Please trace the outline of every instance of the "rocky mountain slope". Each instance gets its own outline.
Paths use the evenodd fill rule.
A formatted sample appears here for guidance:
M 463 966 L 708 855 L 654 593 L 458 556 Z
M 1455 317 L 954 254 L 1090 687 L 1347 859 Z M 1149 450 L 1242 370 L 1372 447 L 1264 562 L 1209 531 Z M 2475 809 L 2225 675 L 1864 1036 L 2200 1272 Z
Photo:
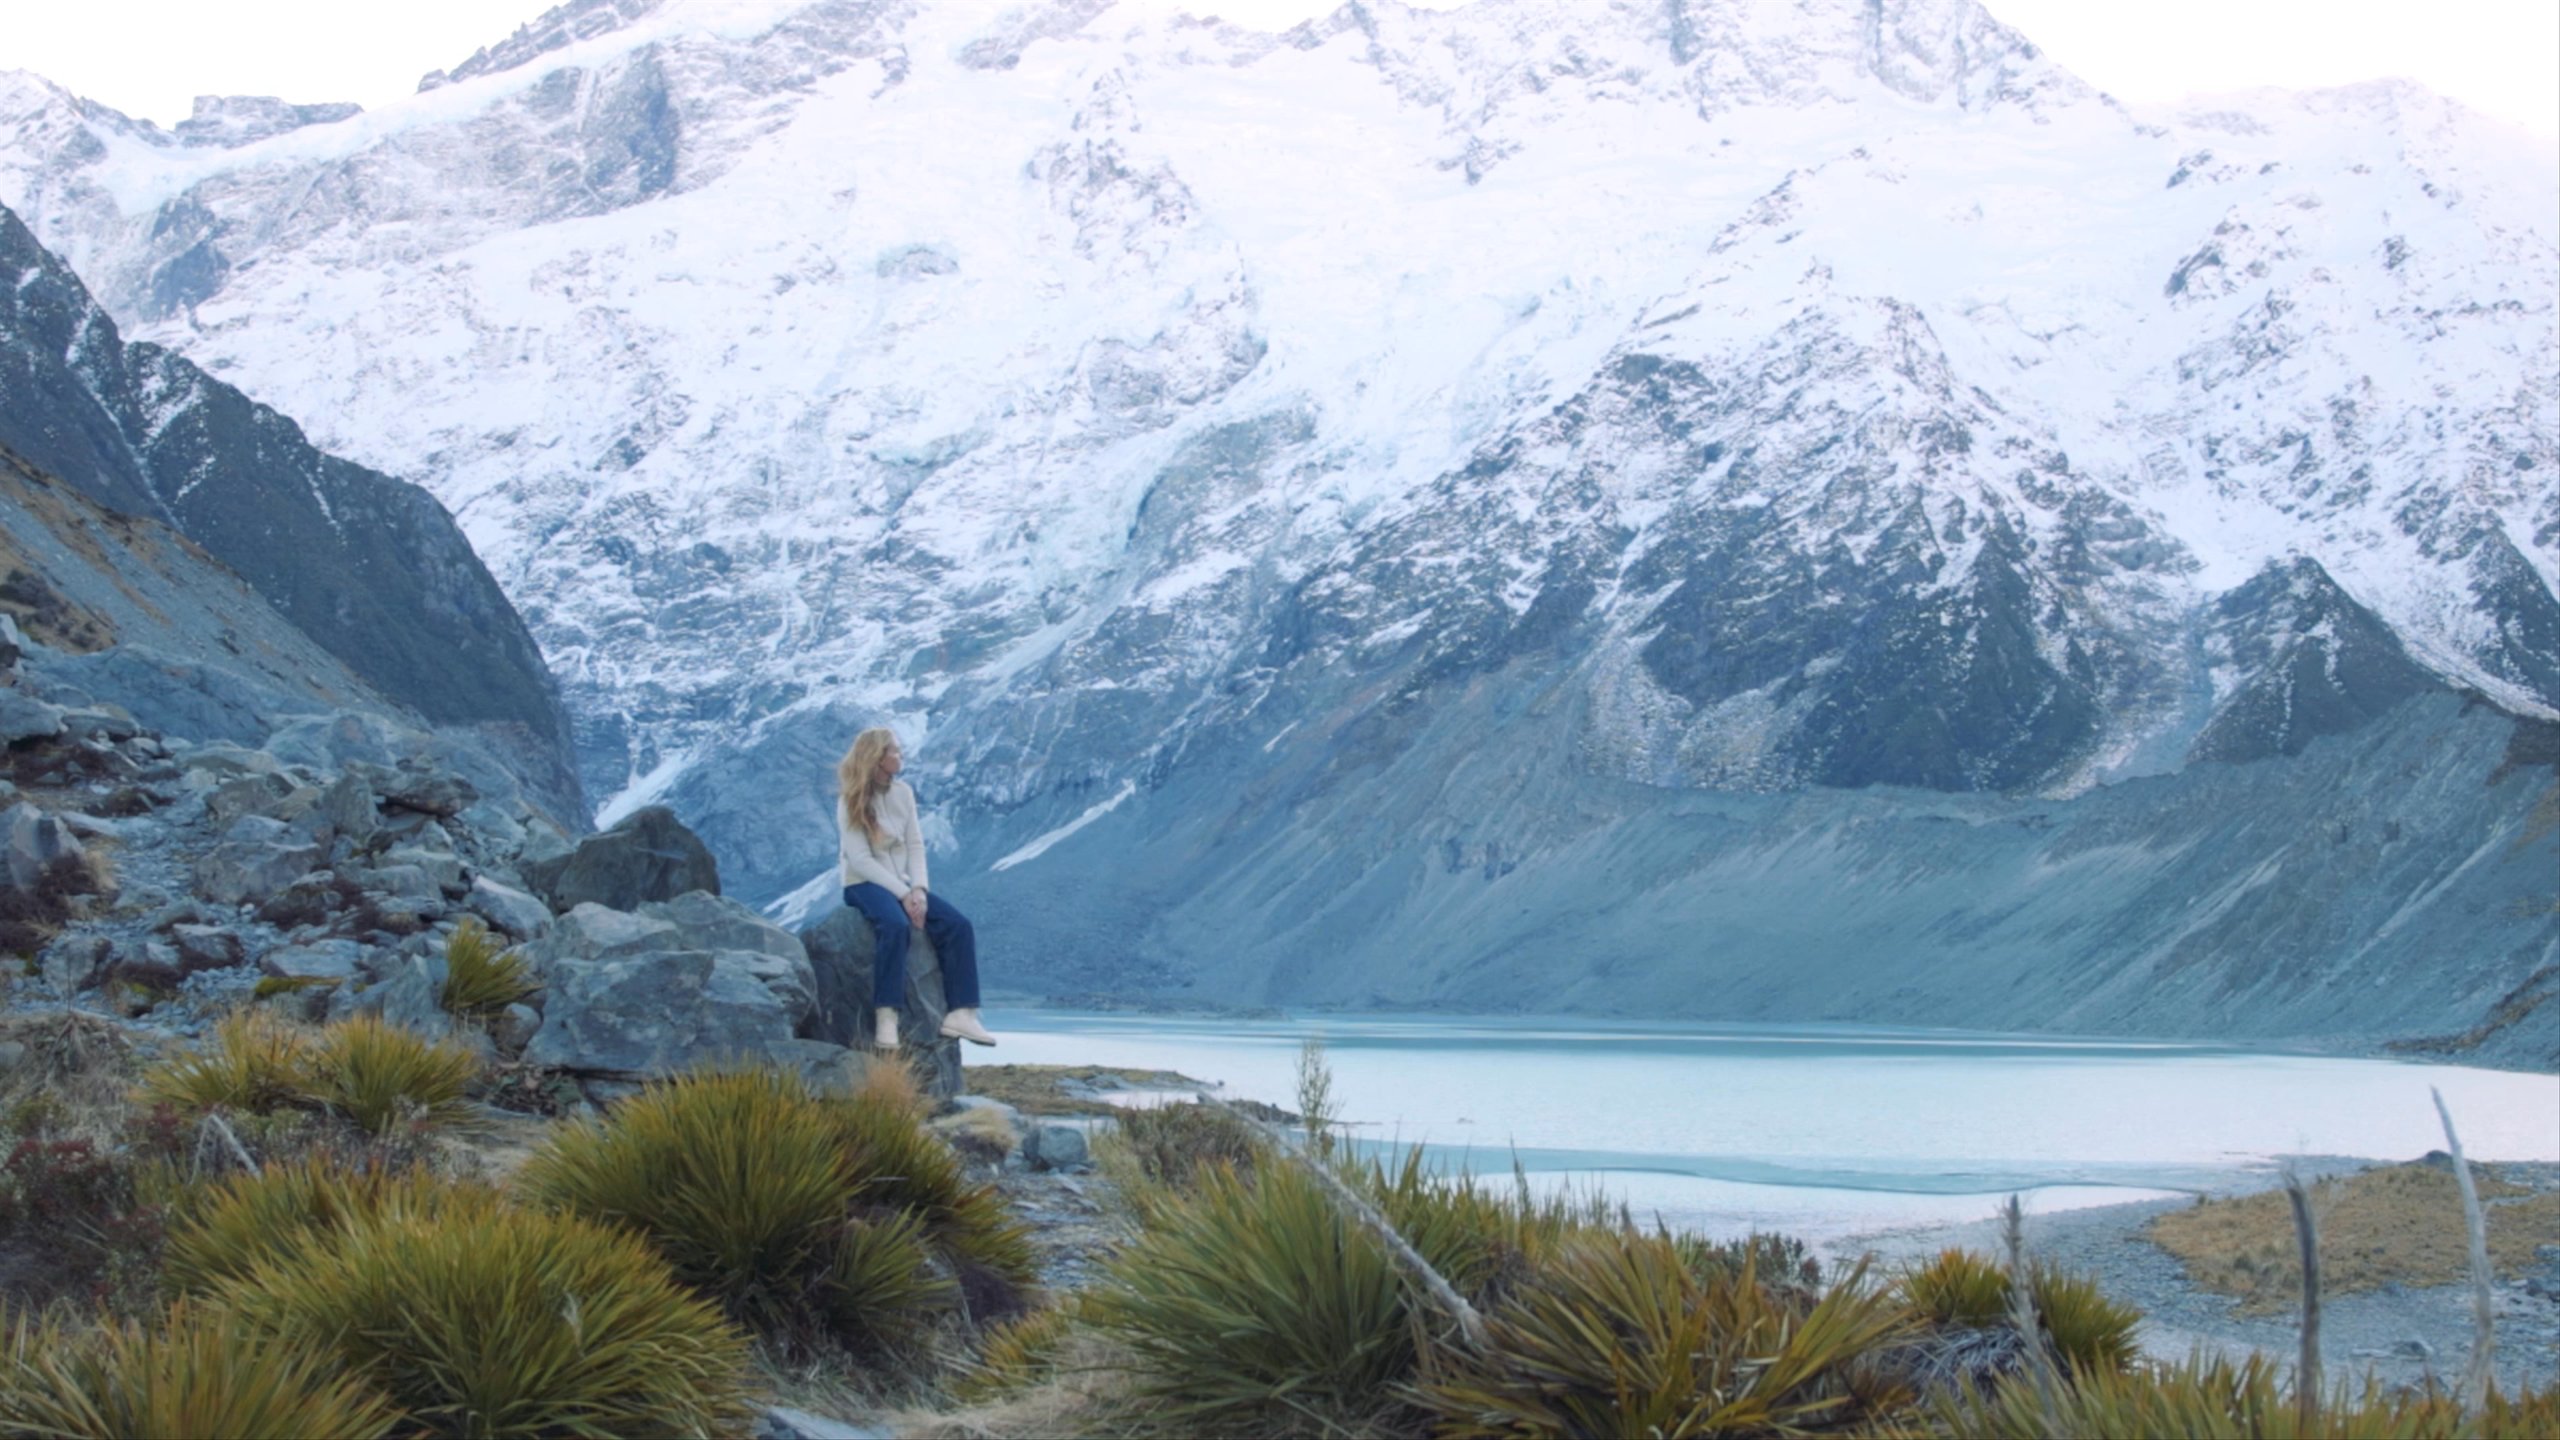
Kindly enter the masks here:
M 422 490 L 313 449 L 293 422 L 156 344 L 127 344 L 75 276 L 40 246 L 15 215 L 0 207 L 0 272 L 15 279 L 0 307 L 0 446 L 25 481 L 59 480 L 118 513 L 157 523 L 129 532 L 147 545 L 163 525 L 192 541 L 226 575 L 179 581 L 180 596 L 142 605 L 161 631 L 151 639 L 222 662 L 244 654 L 236 635 L 178 637 L 229 609 L 221 582 L 235 573 L 289 625 L 358 676 L 376 706 L 386 699 L 435 723 L 475 729 L 530 777 L 553 811 L 580 823 L 585 819 L 554 686 L 529 633 L 442 507 Z M 47 549 L 66 532 L 44 510 L 21 510 L 38 529 L 11 528 L 12 542 Z M 107 596 L 94 601 L 126 613 L 74 650 L 95 650 L 122 637 L 137 617 Z M 343 704 L 344 680 L 317 679 L 312 695 Z M 280 628 L 262 618 L 248 622 L 259 633 Z M 82 587 L 78 576 L 46 582 Z
M 378 114 L 220 101 L 168 134 L 21 75 L 0 77 L 0 191 L 129 324 L 301 417 L 324 446 L 425 484 L 452 507 L 560 671 L 587 786 L 612 815 L 665 799 L 712 840 L 733 892 L 796 914 L 827 896 L 826 765 L 858 724 L 898 723 L 942 829 L 944 885 L 977 898 L 1027 985 L 1307 1002 L 1551 1006 L 2363 1036 L 2466 1030 L 2560 976 L 2548 727 L 2560 710 L 2560 381 L 2550 155 L 2410 86 L 2247 96 L 2185 115 L 2130 115 L 1966 0 L 1578 4 L 1493 0 L 1439 15 L 1358 3 L 1281 36 L 1059 0 L 989 19 L 973 5 L 596 1 L 564 7 Z

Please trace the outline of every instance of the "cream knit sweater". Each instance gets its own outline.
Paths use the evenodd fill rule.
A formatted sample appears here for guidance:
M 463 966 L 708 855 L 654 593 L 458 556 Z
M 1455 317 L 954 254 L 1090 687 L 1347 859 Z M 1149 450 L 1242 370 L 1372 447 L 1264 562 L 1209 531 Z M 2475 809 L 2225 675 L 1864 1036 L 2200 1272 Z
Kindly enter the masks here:
M 885 834 L 883 844 L 875 847 L 859 827 L 845 823 L 839 803 L 840 857 L 843 883 L 847 886 L 865 882 L 879 884 L 902 899 L 910 890 L 928 888 L 927 864 L 916 799 L 909 785 L 894 779 L 877 801 L 874 814 Z

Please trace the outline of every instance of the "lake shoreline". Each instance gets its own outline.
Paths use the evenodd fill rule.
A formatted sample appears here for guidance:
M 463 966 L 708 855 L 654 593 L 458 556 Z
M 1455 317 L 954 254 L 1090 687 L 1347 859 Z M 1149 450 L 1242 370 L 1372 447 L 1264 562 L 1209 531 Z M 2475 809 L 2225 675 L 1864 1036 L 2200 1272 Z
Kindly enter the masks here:
M 2181 1263 L 2143 1234 L 2153 1218 L 2196 1201 L 2170 1197 L 2025 1216 L 2027 1253 L 2093 1278 L 2109 1296 L 2138 1307 L 2145 1317 L 2137 1336 L 2147 1355 L 2163 1361 L 2183 1360 L 2198 1350 L 2237 1358 L 2256 1350 L 2290 1367 L 2299 1353 L 2298 1315 L 2290 1310 L 2270 1315 L 2243 1314 L 2237 1300 L 2194 1284 Z M 2371 1374 L 2387 1388 L 2458 1380 L 2468 1359 L 2473 1333 L 2470 1290 L 2465 1285 L 2394 1287 L 2323 1297 L 2323 1369 L 2333 1384 Z M 2501 1277 L 2493 1286 L 2499 1384 L 2511 1394 L 2521 1383 L 2548 1387 L 2560 1378 L 2560 1291 L 2532 1294 L 2523 1281 Z M 2002 1250 L 2000 1225 L 1988 1196 L 1984 1218 L 1956 1224 L 1895 1226 L 1846 1236 L 1819 1247 L 1834 1267 L 1867 1255 L 1884 1268 L 1919 1261 L 1951 1246 L 1996 1255 Z M 2334 1156 L 2286 1156 L 2309 1179 L 2359 1174 L 2393 1162 Z M 2534 1190 L 2560 1189 L 2560 1164 L 2514 1161 L 2482 1167 Z M 2277 1168 L 2241 1173 L 2212 1193 L 2218 1200 L 2273 1188 L 2283 1183 Z M 2545 1268 L 2560 1282 L 2560 1255 Z
M 1978 1032 L 1943 1026 L 1900 1026 L 1878 1020 L 1823 1017 L 1781 1019 L 1569 1011 L 1495 1012 L 1408 1006 L 1382 1008 L 1220 1004 L 1140 996 L 1044 995 L 991 990 L 989 1003 L 1018 1010 L 1215 1021 L 1371 1020 L 1403 1016 L 1459 1022 L 1474 1021 L 1510 1023 L 1533 1020 L 1638 1025 L 1659 1023 L 1817 1029 L 1871 1030 L 1889 1034 L 1962 1036 Z M 2532 1064 L 2505 1058 L 2497 1048 L 2452 1049 L 2442 1037 L 2379 1037 L 2358 1033 L 2299 1036 L 2212 1036 L 2054 1029 L 2004 1029 L 2001 1033 L 2056 1043 L 2181 1045 L 2310 1058 L 2379 1060 L 2421 1065 L 2449 1065 L 2560 1079 L 2560 1063 Z

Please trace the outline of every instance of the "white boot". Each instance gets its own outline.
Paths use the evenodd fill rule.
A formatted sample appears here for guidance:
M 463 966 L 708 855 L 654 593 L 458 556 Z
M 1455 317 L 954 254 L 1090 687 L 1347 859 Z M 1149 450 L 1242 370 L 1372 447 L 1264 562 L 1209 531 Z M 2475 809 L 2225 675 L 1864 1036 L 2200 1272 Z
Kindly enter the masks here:
M 875 1047 L 882 1051 L 896 1051 L 899 1047 L 898 1022 L 898 1010 L 894 1007 L 876 1007 L 875 1032 Z
M 998 1040 L 980 1024 L 976 1008 L 951 1009 L 946 1015 L 940 1027 L 942 1036 L 963 1039 L 979 1045 L 993 1047 Z

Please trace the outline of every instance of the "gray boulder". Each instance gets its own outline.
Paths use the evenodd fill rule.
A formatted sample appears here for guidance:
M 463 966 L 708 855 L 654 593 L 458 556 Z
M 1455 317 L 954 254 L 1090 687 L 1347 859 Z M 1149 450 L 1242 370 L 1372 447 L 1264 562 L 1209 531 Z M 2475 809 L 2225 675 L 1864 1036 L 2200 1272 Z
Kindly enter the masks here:
M 538 940 L 524 949 L 528 962 L 547 983 L 556 983 L 579 968 L 613 960 L 675 952 L 714 953 L 767 989 L 796 1028 L 813 1013 L 816 1002 L 816 977 L 799 941 L 788 932 L 765 922 L 741 904 L 698 892 L 628 913 L 587 902 L 558 917 Z
M 1074 1126 L 1052 1123 L 1032 1125 L 1022 1139 L 1021 1152 L 1024 1161 L 1031 1169 L 1053 1171 L 1086 1168 L 1090 1165 L 1090 1148 L 1085 1132 Z
M 5 825 L 6 863 L 9 883 L 19 890 L 33 890 L 47 870 L 63 859 L 78 859 L 84 852 L 71 826 L 58 818 L 22 801 L 0 816 L 0 825 Z
M 802 1032 L 817 1039 L 850 1046 L 869 1046 L 873 1033 L 872 975 L 875 942 L 868 921 L 850 907 L 836 907 L 821 921 L 799 933 L 814 974 L 817 1004 Z M 917 931 L 912 937 L 908 955 L 906 993 L 899 998 L 901 1047 L 914 1057 L 918 1077 L 927 1093 L 941 1101 L 958 1096 L 963 1086 L 960 1041 L 939 1037 L 940 1025 L 948 1009 L 938 956 L 929 938 Z
M 106 937 L 94 934 L 63 935 L 41 951 L 38 968 L 41 976 L 58 995 L 67 998 L 100 982 L 115 956 L 114 946 Z
M 14 743 L 22 740 L 50 738 L 64 734 L 64 709 L 14 689 L 0 688 L 0 743 Z
M 464 905 L 493 929 L 517 940 L 532 940 L 550 927 L 552 917 L 548 907 L 531 895 L 482 875 L 473 877 Z
M 625 911 L 695 891 L 720 894 L 717 864 L 707 847 L 665 807 L 651 806 L 634 812 L 608 830 L 585 838 L 565 855 L 541 860 L 527 858 L 519 869 L 525 881 L 557 913 L 590 902 Z
M 402 867 L 414 867 L 432 878 L 442 898 L 460 898 L 470 890 L 470 879 L 462 860 L 449 851 L 417 846 L 404 846 L 390 851 L 383 857 L 385 870 Z
M 672 900 L 642 905 L 636 913 L 643 918 L 664 920 L 676 927 L 684 947 L 754 955 L 752 967 L 758 979 L 783 1000 L 796 1028 L 805 1024 L 816 1011 L 816 976 L 800 939 L 738 902 L 703 891 L 691 891 Z
M 244 946 L 238 931 L 224 927 L 193 923 L 180 923 L 169 928 L 168 935 L 182 972 L 228 968 L 240 964 L 244 958 Z
M 361 968 L 364 954 L 363 948 L 352 940 L 332 939 L 307 944 L 284 946 L 266 952 L 260 959 L 260 967 L 270 975 L 291 980 L 329 980 L 343 982 L 356 978 Z
M 291 779 L 279 773 L 270 772 L 241 775 L 226 779 L 214 785 L 205 797 L 206 812 L 217 826 L 226 826 L 243 815 L 261 815 L 279 819 L 289 818 L 278 813 L 288 799 L 296 795 L 298 788 Z
M 323 860 L 322 848 L 295 834 L 283 823 L 263 816 L 245 815 L 234 821 L 215 848 L 197 862 L 192 876 L 197 894 L 222 905 L 263 901 L 315 869 Z
M 367 893 L 409 901 L 441 902 L 447 892 L 441 882 L 425 868 L 415 864 L 397 863 L 351 872 L 352 877 Z
M 369 785 L 385 807 L 406 810 L 440 819 L 460 814 L 480 799 L 480 792 L 470 781 L 451 773 L 414 764 L 390 768 L 353 761 L 346 769 L 359 776 Z
M 378 824 L 376 802 L 371 790 L 358 776 L 343 774 L 324 790 L 309 816 L 326 825 L 331 835 L 352 845 L 361 845 L 372 836 Z
M 668 1076 L 702 1064 L 753 1062 L 793 1040 L 791 1016 L 781 1000 L 754 973 L 752 952 L 665 950 L 560 966 L 548 975 L 544 1021 L 524 1052 L 529 1062 L 547 1067 L 636 1079 Z
M 282 767 L 274 757 L 261 751 L 226 743 L 210 743 L 196 746 L 179 757 L 177 762 L 189 786 L 208 789 L 225 780 L 244 775 L 280 773 Z

